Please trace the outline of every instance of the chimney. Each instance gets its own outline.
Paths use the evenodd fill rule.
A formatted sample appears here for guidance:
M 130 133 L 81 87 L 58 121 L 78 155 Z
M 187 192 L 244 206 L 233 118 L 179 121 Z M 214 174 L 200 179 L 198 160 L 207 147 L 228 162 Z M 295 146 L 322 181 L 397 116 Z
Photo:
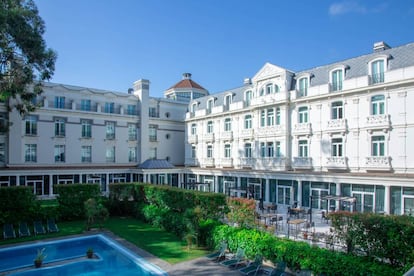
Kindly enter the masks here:
M 383 51 L 391 48 L 390 46 L 383 41 L 378 42 L 374 43 L 373 51 L 374 53 Z
M 191 79 L 191 75 L 193 74 L 189 73 L 183 73 L 183 79 Z
M 252 83 L 251 78 L 245 78 L 244 81 L 244 85 L 251 85 Z

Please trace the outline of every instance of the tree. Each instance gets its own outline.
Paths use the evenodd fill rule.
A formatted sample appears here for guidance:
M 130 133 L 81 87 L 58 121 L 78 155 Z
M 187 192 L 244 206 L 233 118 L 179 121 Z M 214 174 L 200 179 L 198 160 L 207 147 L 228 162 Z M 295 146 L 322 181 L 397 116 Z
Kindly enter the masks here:
M 8 103 L 9 112 L 15 108 L 22 115 L 28 112 L 35 110 L 36 106 L 33 101 L 42 91 L 42 82 L 51 78 L 55 68 L 55 62 L 57 55 L 52 49 L 48 48 L 42 36 L 45 31 L 45 25 L 33 0 L 0 0 L 0 100 Z

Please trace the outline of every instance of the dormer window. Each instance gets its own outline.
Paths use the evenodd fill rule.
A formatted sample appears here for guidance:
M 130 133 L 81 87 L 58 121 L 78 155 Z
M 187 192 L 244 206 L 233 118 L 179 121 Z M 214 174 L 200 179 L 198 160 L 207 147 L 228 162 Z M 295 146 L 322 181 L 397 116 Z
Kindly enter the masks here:
M 266 87 L 266 94 L 269 95 L 267 94 L 272 94 L 273 92 L 273 84 L 269 83 L 271 84 L 267 84 Z
M 274 88 L 275 93 L 281 92 L 280 91 L 280 87 L 276 84 L 275 83 Z
M 253 91 L 249 90 L 245 92 L 245 98 L 244 96 L 245 103 L 246 108 L 248 106 L 250 106 L 252 97 L 252 92 Z
M 309 78 L 307 77 L 302 77 L 304 78 L 300 78 L 298 82 L 298 90 L 299 94 L 298 95 L 299 97 L 303 97 L 307 96 L 308 92 L 309 82 Z
M 209 99 L 207 102 L 207 113 L 211 113 L 212 111 L 213 106 L 214 108 L 214 99 Z
M 197 105 L 197 103 L 192 103 L 191 106 L 191 110 L 190 111 L 191 113 L 195 113 Z
M 371 61 L 370 70 L 371 74 L 370 79 L 370 84 L 384 83 L 385 62 L 384 59 L 380 59 L 372 62 Z
M 331 91 L 341 91 L 343 82 L 344 70 L 342 69 L 336 69 L 331 72 Z
M 230 94 L 231 95 L 226 95 L 224 101 L 224 111 L 228 111 L 230 107 L 230 105 L 232 102 L 232 95 Z

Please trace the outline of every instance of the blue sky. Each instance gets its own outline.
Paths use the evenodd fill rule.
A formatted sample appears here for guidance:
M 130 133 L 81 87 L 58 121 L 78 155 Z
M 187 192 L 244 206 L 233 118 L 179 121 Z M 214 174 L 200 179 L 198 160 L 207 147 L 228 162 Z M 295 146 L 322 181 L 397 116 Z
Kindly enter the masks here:
M 266 0 L 63 0 L 57 1 L 35 0 L 46 27 L 45 39 L 48 46 L 57 51 L 58 58 L 53 82 L 69 84 L 114 91 L 125 92 L 132 86 L 134 81 L 142 78 L 151 80 L 150 95 L 162 98 L 162 93 L 181 79 L 182 73 L 190 72 L 194 80 L 213 93 L 241 86 L 244 78 L 253 76 L 265 63 L 269 62 L 293 71 L 299 71 L 372 52 L 373 42 L 385 41 L 392 47 L 414 42 L 414 1 L 406 0 L 360 0 L 352 1 L 306 0 L 288 1 Z

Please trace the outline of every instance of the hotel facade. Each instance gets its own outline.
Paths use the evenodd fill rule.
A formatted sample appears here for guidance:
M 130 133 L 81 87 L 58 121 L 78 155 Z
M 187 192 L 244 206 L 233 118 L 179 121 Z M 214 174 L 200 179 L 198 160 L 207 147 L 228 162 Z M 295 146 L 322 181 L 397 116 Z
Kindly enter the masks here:
M 191 74 L 184 74 L 182 80 L 165 91 L 163 98 L 149 97 L 149 80 L 138 80 L 127 94 L 59 84 L 45 83 L 44 93 L 37 99 L 40 108 L 22 118 L 16 111 L 8 112 L 4 103 L 2 107 L 2 132 L 0 136 L 0 186 L 30 185 L 38 197 L 54 197 L 53 185 L 69 183 L 99 183 L 104 193 L 108 191 L 108 183 L 139 181 L 221 193 L 239 197 L 251 197 L 280 205 L 293 205 L 329 210 L 334 209 L 393 214 L 412 214 L 414 210 L 414 146 L 411 142 L 414 138 L 414 111 L 410 108 L 414 100 L 414 43 L 392 48 L 383 42 L 375 43 L 372 53 L 298 72 L 294 72 L 267 62 L 253 77 L 245 79 L 241 87 L 212 94 L 191 79 Z

